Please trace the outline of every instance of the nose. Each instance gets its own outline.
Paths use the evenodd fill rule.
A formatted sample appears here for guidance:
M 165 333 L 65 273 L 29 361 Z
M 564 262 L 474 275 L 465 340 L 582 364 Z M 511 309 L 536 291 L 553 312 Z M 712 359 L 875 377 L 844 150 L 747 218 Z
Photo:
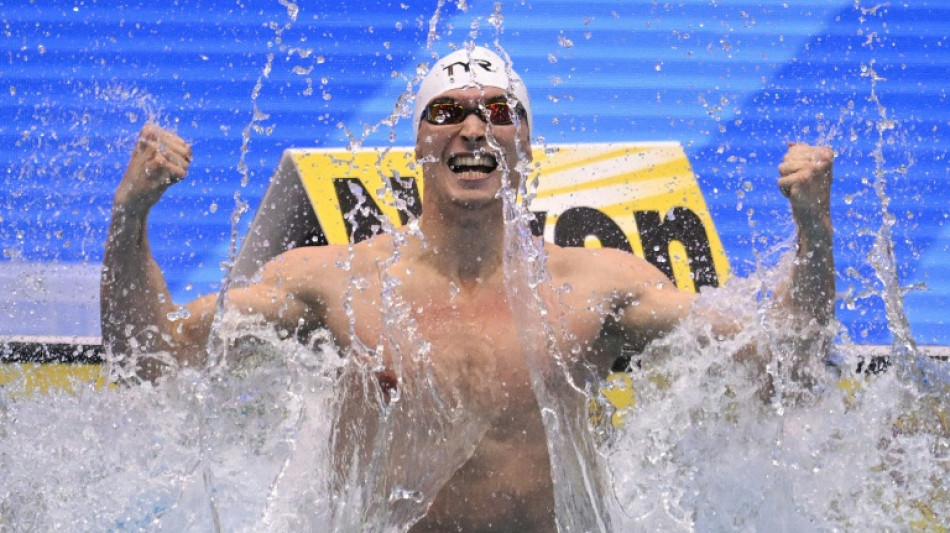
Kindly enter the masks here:
M 469 142 L 477 142 L 483 140 L 486 135 L 486 122 L 480 117 L 479 113 L 471 113 L 463 120 L 460 135 L 463 139 Z

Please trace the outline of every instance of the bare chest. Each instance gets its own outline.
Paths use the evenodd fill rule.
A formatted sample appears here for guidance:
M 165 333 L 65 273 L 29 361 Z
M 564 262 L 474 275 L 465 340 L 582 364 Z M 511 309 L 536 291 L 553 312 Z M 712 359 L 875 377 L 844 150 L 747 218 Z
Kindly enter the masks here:
M 510 303 L 504 289 L 480 288 L 471 292 L 410 289 L 389 300 L 369 291 L 350 299 L 346 318 L 333 329 L 343 347 L 363 347 L 384 354 L 385 366 L 379 380 L 394 384 L 406 358 L 425 357 L 435 385 L 453 391 L 466 409 L 474 411 L 477 417 L 491 422 L 471 456 L 459 467 L 438 494 L 428 515 L 413 531 L 442 531 L 464 523 L 470 525 L 500 518 L 527 531 L 553 529 L 553 489 L 547 443 L 528 363 L 556 364 L 555 353 L 525 353 L 540 349 L 569 354 L 572 346 L 595 334 L 599 324 L 570 311 L 574 303 L 551 297 L 545 300 L 546 313 L 543 317 Z M 531 343 L 540 338 L 551 342 Z
M 400 365 L 399 357 L 425 358 L 436 374 L 452 385 L 490 396 L 498 403 L 494 406 L 503 411 L 513 404 L 521 407 L 534 402 L 527 360 L 533 365 L 555 364 L 556 355 L 563 361 L 576 356 L 582 358 L 597 337 L 603 323 L 585 300 L 572 295 L 550 291 L 542 297 L 543 312 L 510 302 L 504 287 L 478 287 L 468 290 L 416 284 L 387 296 L 376 287 L 352 291 L 330 314 L 328 324 L 342 348 L 366 349 L 383 356 L 384 374 L 392 374 Z
M 505 408 L 501 396 L 515 402 L 526 393 L 530 394 L 529 376 L 519 339 L 517 321 L 508 305 L 504 294 L 496 291 L 484 291 L 467 295 L 451 294 L 443 295 L 422 291 L 415 291 L 400 296 L 396 301 L 378 301 L 372 298 L 352 302 L 352 319 L 343 344 L 355 342 L 383 354 L 387 373 L 405 365 L 398 359 L 408 357 L 424 360 L 444 385 L 476 393 L 489 394 L 498 401 L 496 408 Z

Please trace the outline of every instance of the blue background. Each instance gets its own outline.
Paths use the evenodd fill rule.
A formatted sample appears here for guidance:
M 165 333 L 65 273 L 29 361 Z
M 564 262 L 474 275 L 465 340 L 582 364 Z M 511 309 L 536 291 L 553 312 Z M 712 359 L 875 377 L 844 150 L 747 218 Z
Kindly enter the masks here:
M 673 3 L 614 1 L 576 2 L 546 0 L 438 2 L 434 0 L 307 2 L 236 0 L 150 2 L 78 0 L 74 2 L 0 2 L 0 272 L 24 265 L 96 265 L 101 262 L 113 191 L 119 181 L 138 130 L 148 119 L 173 128 L 192 142 L 196 156 L 187 180 L 172 189 L 152 213 L 150 231 L 153 249 L 178 301 L 217 289 L 228 257 L 235 203 L 246 203 L 250 210 L 238 220 L 238 235 L 246 228 L 284 149 L 295 147 L 329 147 L 413 144 L 408 115 L 396 102 L 413 82 L 417 66 L 468 40 L 505 49 L 531 90 L 536 143 L 672 140 L 682 143 L 696 172 L 735 273 L 746 276 L 793 235 L 788 208 L 773 182 L 788 141 L 829 142 L 838 152 L 833 203 L 841 303 L 838 312 L 851 338 L 860 342 L 891 342 L 880 294 L 883 285 L 868 259 L 881 226 L 892 229 L 900 285 L 916 287 L 905 298 L 915 338 L 922 344 L 950 344 L 948 161 L 950 54 L 950 8 L 936 1 L 873 8 L 848 1 L 785 2 L 691 1 Z M 70 309 L 51 298 L 45 313 L 69 315 Z M 23 320 L 5 308 L 0 321 Z M 17 305 L 16 295 L 7 295 L 10 310 Z

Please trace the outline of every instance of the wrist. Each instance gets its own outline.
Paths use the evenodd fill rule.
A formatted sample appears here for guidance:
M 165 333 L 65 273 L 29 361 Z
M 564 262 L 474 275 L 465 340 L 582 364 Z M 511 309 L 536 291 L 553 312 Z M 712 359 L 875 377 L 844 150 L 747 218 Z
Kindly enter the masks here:
M 112 211 L 110 235 L 109 241 L 127 241 L 131 239 L 135 242 L 141 241 L 144 236 L 150 206 L 143 203 L 116 198 L 113 204 Z
M 117 216 L 128 217 L 147 217 L 148 213 L 155 202 L 151 201 L 139 195 L 135 195 L 121 187 L 114 194 L 112 211 L 113 217 Z
M 793 216 L 799 235 L 803 234 L 813 238 L 819 239 L 832 236 L 833 228 L 830 212 L 826 209 L 818 207 L 819 208 L 807 208 L 793 209 Z

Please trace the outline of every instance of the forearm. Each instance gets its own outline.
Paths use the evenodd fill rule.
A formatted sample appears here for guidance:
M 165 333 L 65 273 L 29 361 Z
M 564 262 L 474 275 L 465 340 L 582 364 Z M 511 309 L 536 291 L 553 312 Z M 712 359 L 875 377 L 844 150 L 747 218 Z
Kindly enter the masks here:
M 803 325 L 815 320 L 819 325 L 826 325 L 834 316 L 835 291 L 835 270 L 833 252 L 833 233 L 829 213 L 814 214 L 817 220 L 812 219 L 806 224 L 798 223 L 798 246 L 789 282 L 780 295 L 785 301 L 785 307 L 793 320 Z

